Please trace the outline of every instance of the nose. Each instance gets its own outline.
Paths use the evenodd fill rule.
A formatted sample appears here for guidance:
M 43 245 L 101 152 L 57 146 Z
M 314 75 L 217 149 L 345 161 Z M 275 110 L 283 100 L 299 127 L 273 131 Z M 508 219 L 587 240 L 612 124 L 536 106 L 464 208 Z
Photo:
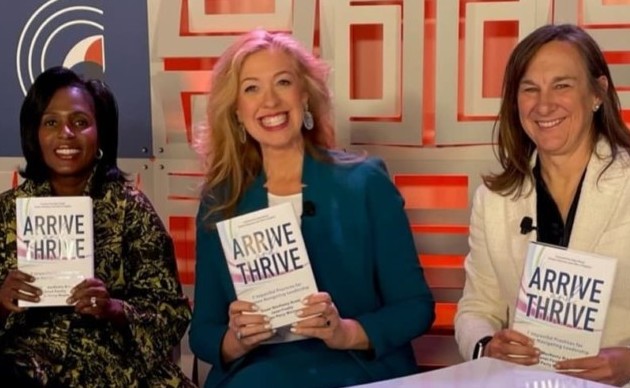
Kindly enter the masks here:
M 277 105 L 279 101 L 278 95 L 274 88 L 270 88 L 265 92 L 264 101 L 264 105 L 267 107 L 273 107 Z
M 61 138 L 69 138 L 74 137 L 75 134 L 70 124 L 66 123 L 63 123 L 60 128 L 58 135 Z
M 541 115 L 545 115 L 550 113 L 554 111 L 555 106 L 555 102 L 553 96 L 553 92 L 550 90 L 541 90 L 538 95 L 538 100 L 536 108 Z

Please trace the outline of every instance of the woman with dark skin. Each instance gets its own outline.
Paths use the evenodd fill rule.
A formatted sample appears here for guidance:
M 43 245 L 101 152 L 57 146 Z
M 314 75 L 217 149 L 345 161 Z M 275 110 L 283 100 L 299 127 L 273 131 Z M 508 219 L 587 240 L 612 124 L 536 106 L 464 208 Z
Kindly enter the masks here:
M 84 81 L 70 70 L 58 67 L 47 70 L 36 79 L 23 103 L 20 118 L 22 147 L 27 166 L 20 172 L 25 182 L 0 195 L 0 374 L 10 386 L 76 386 L 115 387 L 162 386 L 175 387 L 192 385 L 170 358 L 171 349 L 179 343 L 190 319 L 191 312 L 178 280 L 172 241 L 148 199 L 128 182 L 124 174 L 117 166 L 118 112 L 113 95 L 104 83 L 94 80 Z M 67 301 L 70 307 L 18 307 L 18 300 L 38 303 L 42 291 L 33 285 L 34 277 L 17 269 L 15 203 L 16 197 L 89 196 L 93 199 L 94 231 L 94 277 L 78 283 Z

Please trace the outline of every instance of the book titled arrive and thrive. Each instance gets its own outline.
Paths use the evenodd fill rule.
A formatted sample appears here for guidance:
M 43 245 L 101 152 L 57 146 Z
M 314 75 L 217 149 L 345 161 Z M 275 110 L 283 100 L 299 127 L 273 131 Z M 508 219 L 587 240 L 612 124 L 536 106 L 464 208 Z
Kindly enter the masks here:
M 530 242 L 523 272 L 515 314 L 513 328 L 533 339 L 537 348 L 541 351 L 539 367 L 553 370 L 554 363 L 561 360 L 585 357 L 598 354 L 616 269 L 616 259 L 534 242 Z
M 301 302 L 304 297 L 318 291 L 298 222 L 291 203 L 285 203 L 242 215 L 217 223 L 217 229 L 230 273 L 238 299 L 255 303 L 260 309 L 259 313 L 269 316 L 272 328 L 279 328 L 293 323 L 299 320 L 295 313 L 304 306 Z
M 84 279 L 93 277 L 94 271 L 92 198 L 82 196 L 80 197 L 29 197 L 16 199 L 16 224 L 18 269 L 35 277 L 34 286 L 40 288 L 43 292 L 38 303 L 19 300 L 18 305 L 24 307 L 68 306 L 66 300 L 70 295 L 70 290 Z

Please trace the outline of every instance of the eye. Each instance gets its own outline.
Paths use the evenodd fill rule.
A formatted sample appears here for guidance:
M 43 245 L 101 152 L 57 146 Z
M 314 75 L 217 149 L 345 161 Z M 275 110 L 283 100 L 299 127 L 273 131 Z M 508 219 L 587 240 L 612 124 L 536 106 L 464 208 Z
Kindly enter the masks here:
M 279 79 L 277 83 L 282 86 L 288 86 L 292 85 L 292 80 L 288 79 Z
M 554 88 L 557 89 L 563 89 L 571 87 L 570 86 L 570 85 L 565 83 L 562 83 L 554 85 Z
M 42 122 L 42 126 L 47 127 L 54 127 L 57 125 L 57 121 L 54 119 L 44 119 Z
M 255 85 L 248 85 L 244 87 L 243 91 L 246 93 L 253 93 L 257 91 L 258 91 L 258 87 Z
M 74 121 L 74 125 L 77 127 L 82 128 L 88 127 L 89 126 L 89 122 L 87 119 L 83 118 L 79 118 Z
M 523 86 L 520 88 L 520 92 L 527 93 L 533 93 L 537 91 L 538 90 L 536 87 L 532 86 Z

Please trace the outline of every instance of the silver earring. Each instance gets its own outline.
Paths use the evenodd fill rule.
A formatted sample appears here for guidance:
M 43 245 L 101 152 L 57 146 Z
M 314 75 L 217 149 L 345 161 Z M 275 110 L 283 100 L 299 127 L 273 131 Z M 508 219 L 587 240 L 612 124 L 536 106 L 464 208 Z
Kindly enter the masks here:
M 600 104 L 597 104 L 593 106 L 593 112 L 597 112 L 600 106 Z
M 96 159 L 99 160 L 101 160 L 103 158 L 103 154 L 104 154 L 101 148 L 98 148 L 96 155 Z
M 303 124 L 306 130 L 312 130 L 314 127 L 314 119 L 312 114 L 309 110 L 307 102 L 304 107 L 303 122 Z
M 242 123 L 239 123 L 239 127 L 240 131 L 239 135 L 240 141 L 243 144 L 245 144 L 247 140 L 247 135 L 245 127 Z

